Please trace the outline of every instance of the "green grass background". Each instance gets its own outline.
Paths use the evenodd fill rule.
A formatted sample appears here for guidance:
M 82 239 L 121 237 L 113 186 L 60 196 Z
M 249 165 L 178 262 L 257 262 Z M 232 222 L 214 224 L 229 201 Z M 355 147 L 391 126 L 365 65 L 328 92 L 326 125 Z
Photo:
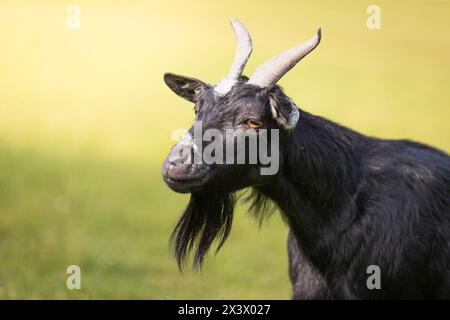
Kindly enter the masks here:
M 367 134 L 390 138 L 410 138 L 434 145 L 448 152 L 450 148 L 450 89 L 450 1 L 375 1 L 381 8 L 381 30 L 368 30 L 366 8 L 373 2 L 359 1 L 140 1 L 40 1 L 0 0 L 0 298 L 155 298 L 159 299 L 204 298 L 290 298 L 290 286 L 287 272 L 286 227 L 277 215 L 261 228 L 247 217 L 243 206 L 237 210 L 231 236 L 217 257 L 211 253 L 202 272 L 179 272 L 168 245 L 168 237 L 189 197 L 171 192 L 161 181 L 160 166 L 171 145 L 170 134 L 175 129 L 189 127 L 193 119 L 192 106 L 177 97 L 165 87 L 161 76 L 167 71 L 193 76 L 214 83 L 226 74 L 234 53 L 234 37 L 228 22 L 231 17 L 241 18 L 253 35 L 254 51 L 246 69 L 248 76 L 257 65 L 278 52 L 310 37 L 320 24 L 324 39 L 316 50 L 280 81 L 288 94 L 305 110 L 324 116 Z M 78 264 L 82 272 L 82 290 L 66 290 L 66 266 Z M 73 3 L 81 7 L 81 30 L 66 29 L 67 6 Z

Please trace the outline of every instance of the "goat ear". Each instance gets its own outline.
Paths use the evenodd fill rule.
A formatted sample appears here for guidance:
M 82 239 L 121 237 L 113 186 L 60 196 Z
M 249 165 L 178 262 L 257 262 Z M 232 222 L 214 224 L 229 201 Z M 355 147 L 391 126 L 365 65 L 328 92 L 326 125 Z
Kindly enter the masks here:
M 197 79 L 178 75 L 170 73 L 164 73 L 164 80 L 167 86 L 175 93 L 179 96 L 187 100 L 195 103 L 204 92 L 208 85 Z
M 299 111 L 298 107 L 294 104 L 292 100 L 286 97 L 280 97 L 273 93 L 269 93 L 269 99 L 270 111 L 273 118 L 276 123 L 282 128 L 288 130 L 292 130 L 296 125 L 298 121 L 299 117 Z

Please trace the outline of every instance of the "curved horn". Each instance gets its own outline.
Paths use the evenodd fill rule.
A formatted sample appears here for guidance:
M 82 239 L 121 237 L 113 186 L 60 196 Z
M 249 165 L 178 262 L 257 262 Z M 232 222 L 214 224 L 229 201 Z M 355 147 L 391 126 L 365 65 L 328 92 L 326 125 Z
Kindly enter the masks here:
M 235 55 L 232 66 L 227 77 L 227 78 L 231 79 L 238 80 L 242 73 L 249 58 L 252 51 L 252 41 L 249 33 L 242 23 L 236 19 L 231 19 L 231 24 L 233 28 L 236 38 L 237 42 L 237 46 Z
M 247 83 L 259 86 L 260 87 L 270 87 L 277 83 L 281 78 L 303 58 L 313 50 L 320 43 L 321 37 L 321 30 L 320 27 L 312 38 L 297 46 L 281 53 L 259 66 L 255 71 Z

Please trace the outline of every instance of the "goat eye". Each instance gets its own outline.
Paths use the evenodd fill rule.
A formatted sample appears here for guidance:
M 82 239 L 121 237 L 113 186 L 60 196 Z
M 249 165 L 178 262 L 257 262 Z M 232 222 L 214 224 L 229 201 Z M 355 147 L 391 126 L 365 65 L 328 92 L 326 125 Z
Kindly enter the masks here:
M 255 119 L 247 119 L 245 122 L 246 125 L 250 128 L 260 128 L 263 124 L 263 122 Z

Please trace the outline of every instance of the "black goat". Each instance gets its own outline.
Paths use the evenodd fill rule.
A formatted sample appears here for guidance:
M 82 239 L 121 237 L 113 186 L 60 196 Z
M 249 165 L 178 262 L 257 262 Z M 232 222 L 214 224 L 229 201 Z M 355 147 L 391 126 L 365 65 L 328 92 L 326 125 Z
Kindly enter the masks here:
M 234 191 L 252 186 L 253 209 L 260 218 L 268 213 L 267 205 L 273 202 L 280 209 L 290 228 L 288 243 L 290 274 L 293 286 L 293 298 L 326 299 L 409 298 L 450 298 L 450 258 L 449 242 L 450 220 L 450 157 L 443 152 L 422 144 L 405 140 L 383 140 L 363 135 L 327 120 L 298 109 L 275 83 L 300 60 L 315 48 L 320 41 L 320 31 L 310 40 L 277 56 L 258 68 L 250 79 L 240 76 L 251 51 L 251 41 L 247 31 L 237 20 L 231 20 L 239 43 L 238 48 L 230 74 L 215 87 L 194 79 L 165 73 L 165 83 L 178 95 L 195 103 L 196 120 L 203 122 L 203 129 L 216 128 L 222 132 L 230 128 L 247 130 L 256 129 L 258 136 L 262 129 L 279 129 L 279 171 L 273 175 L 262 175 L 260 170 L 263 166 L 259 160 L 256 164 L 187 163 L 185 154 L 179 157 L 172 152 L 165 161 L 162 169 L 165 182 L 176 192 L 192 193 L 190 201 L 175 229 L 173 237 L 177 259 L 181 267 L 191 251 L 195 251 L 194 264 L 199 266 L 213 241 L 218 238 L 220 248 L 230 232 L 235 201 Z M 368 266 L 378 266 L 381 273 L 381 288 L 368 288 Z M 199 146 L 192 128 L 178 145 L 188 146 L 191 157 Z M 266 144 L 275 143 L 269 139 Z

